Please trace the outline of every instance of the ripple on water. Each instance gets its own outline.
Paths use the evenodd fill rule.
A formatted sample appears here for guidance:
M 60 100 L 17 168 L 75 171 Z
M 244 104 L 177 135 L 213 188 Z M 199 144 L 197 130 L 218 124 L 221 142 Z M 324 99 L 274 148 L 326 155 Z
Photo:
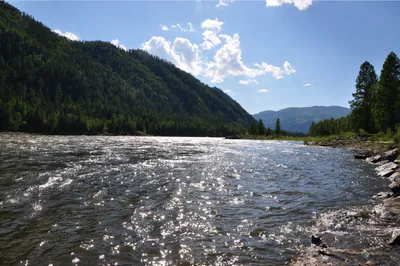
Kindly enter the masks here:
M 297 142 L 228 140 L 209 138 L 111 137 L 101 136 L 44 136 L 0 134 L 0 181 L 0 261 L 9 264 L 50 265 L 78 264 L 143 265 L 207 264 L 218 265 L 259 265 L 284 264 L 295 252 L 297 247 L 311 231 L 310 222 L 316 214 L 331 209 L 339 209 L 345 206 L 361 204 L 385 185 L 383 180 L 374 178 L 371 168 L 353 162 L 350 151 L 305 146 Z

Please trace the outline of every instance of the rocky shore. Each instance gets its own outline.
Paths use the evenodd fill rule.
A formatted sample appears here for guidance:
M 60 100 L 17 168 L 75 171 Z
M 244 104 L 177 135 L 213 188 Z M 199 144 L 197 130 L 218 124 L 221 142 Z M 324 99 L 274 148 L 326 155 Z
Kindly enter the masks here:
M 312 143 L 316 145 L 349 148 L 355 149 L 355 158 L 363 160 L 367 163 L 376 165 L 377 178 L 384 178 L 388 180 L 389 186 L 387 191 L 380 192 L 372 198 L 370 206 L 358 207 L 350 207 L 345 210 L 331 211 L 318 216 L 310 230 L 310 239 L 309 244 L 301 245 L 298 250 L 298 256 L 292 259 L 289 265 L 399 265 L 400 261 L 400 185 L 399 150 L 394 148 L 389 150 L 385 144 L 370 141 L 334 140 L 329 143 Z

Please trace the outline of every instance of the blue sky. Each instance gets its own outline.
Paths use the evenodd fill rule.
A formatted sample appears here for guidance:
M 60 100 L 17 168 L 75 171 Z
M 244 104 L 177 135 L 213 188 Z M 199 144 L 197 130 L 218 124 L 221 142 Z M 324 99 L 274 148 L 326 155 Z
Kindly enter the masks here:
M 194 1 L 125 1 L 121 2 L 107 1 L 9 1 L 16 7 L 32 16 L 60 34 L 81 40 L 100 40 L 112 42 L 123 49 L 144 49 L 172 62 L 182 69 L 193 74 L 203 82 L 222 89 L 237 101 L 250 113 L 296 106 L 329 105 L 348 106 L 360 65 L 366 60 L 373 64 L 378 74 L 387 55 L 391 50 L 400 55 L 400 41 L 399 26 L 400 2 L 334 1 L 291 0 L 237 1 L 224 0 L 218 7 L 219 1 Z

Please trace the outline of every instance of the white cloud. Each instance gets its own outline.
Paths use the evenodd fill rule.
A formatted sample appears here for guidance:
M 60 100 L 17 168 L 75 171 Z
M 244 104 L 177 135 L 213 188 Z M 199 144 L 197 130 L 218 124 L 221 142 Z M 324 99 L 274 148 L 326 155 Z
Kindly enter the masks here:
M 303 85 L 306 87 L 312 86 L 312 84 L 311 83 L 307 83 Z
M 184 32 L 188 31 L 184 28 L 178 23 L 178 24 L 175 25 L 182 31 Z
M 219 0 L 219 3 L 215 6 L 218 7 L 224 7 L 228 6 L 229 3 L 233 2 L 233 0 Z
M 222 27 L 222 25 L 225 23 L 221 21 L 220 20 L 219 22 L 217 18 L 215 20 L 209 19 L 206 20 L 201 23 L 201 27 L 204 29 L 208 30 L 212 30 L 221 31 Z
M 232 93 L 232 90 L 224 90 L 223 92 L 228 93 L 226 94 Z
M 142 44 L 141 49 L 167 60 L 174 64 L 179 68 L 194 75 L 199 75 L 203 71 L 202 67 L 202 63 L 201 59 L 199 55 L 199 50 L 197 45 L 191 43 L 188 39 L 182 38 L 176 38 L 172 44 L 163 37 L 153 36 L 149 41 Z
M 161 29 L 164 31 L 168 31 L 169 29 L 166 25 L 160 24 Z
M 265 73 L 269 73 L 270 74 L 276 79 L 282 79 L 284 74 L 289 75 L 295 73 L 296 71 L 291 65 L 289 62 L 285 61 L 283 65 L 283 71 L 280 67 L 267 64 L 268 63 L 263 62 L 260 64 L 253 64 L 263 70 L 264 70 Z
M 215 31 L 214 31 L 207 30 L 202 33 L 204 42 L 200 45 L 204 50 L 210 50 L 212 47 L 217 46 L 220 44 L 221 44 L 221 40 L 218 37 Z
M 217 33 L 222 29 L 223 21 L 208 19 L 201 22 L 201 28 L 205 30 L 202 34 L 204 42 L 198 45 L 185 38 L 177 38 L 172 42 L 167 40 L 163 37 L 157 36 L 153 36 L 149 41 L 145 42 L 141 45 L 141 49 L 160 57 L 172 63 L 179 68 L 196 76 L 201 74 L 205 77 L 209 78 L 212 83 L 219 83 L 224 81 L 226 77 L 235 76 L 244 78 L 238 82 L 243 85 L 259 84 L 255 77 L 262 75 L 270 74 L 276 79 L 282 79 L 286 75 L 290 75 L 296 72 L 289 62 L 285 61 L 282 67 L 271 65 L 264 62 L 252 64 L 252 66 L 245 64 L 242 58 L 242 53 L 240 41 L 238 32 L 233 35 L 221 34 Z M 200 56 L 199 46 L 205 50 L 207 50 L 223 44 L 215 53 L 211 60 Z M 193 25 L 188 22 L 188 29 L 183 28 L 180 24 L 172 25 L 168 29 L 178 28 L 182 30 L 194 31 Z M 121 46 L 117 39 L 111 42 L 120 48 Z M 162 27 L 166 25 L 159 25 Z
M 175 28 L 173 29 L 179 28 L 181 31 L 186 32 L 194 32 L 195 30 L 195 29 L 192 23 L 190 21 L 188 24 L 187 22 L 187 27 L 184 27 L 178 23 L 175 25 L 171 25 L 171 28 Z
M 224 81 L 227 76 L 243 76 L 254 77 L 262 74 L 262 70 L 258 69 L 252 69 L 246 66 L 243 62 L 242 57 L 242 53 L 240 47 L 239 35 L 236 33 L 233 37 L 226 35 L 220 35 L 219 37 L 225 40 L 226 43 L 218 50 L 214 56 L 214 62 L 208 62 L 205 71 L 205 76 L 211 78 L 211 82 L 215 83 L 219 83 Z
M 289 75 L 296 72 L 289 62 L 284 62 L 283 69 L 277 66 L 270 65 L 264 62 L 260 64 L 254 64 L 255 68 L 251 68 L 245 65 L 242 59 L 242 52 L 240 46 L 239 34 L 236 33 L 232 36 L 222 34 L 218 36 L 225 41 L 225 44 L 218 50 L 214 56 L 214 62 L 206 62 L 205 76 L 211 78 L 211 82 L 216 83 L 223 82 L 226 77 L 231 76 L 245 76 L 251 78 L 268 73 L 277 79 L 282 79 L 285 75 Z
M 128 50 L 124 45 L 120 44 L 118 39 L 114 39 L 116 40 L 112 40 L 110 43 L 121 49 L 125 50 L 126 51 Z
M 261 93 L 267 93 L 270 91 L 267 89 L 259 89 L 258 92 Z
M 314 0 L 266 0 L 266 6 L 269 7 L 277 7 L 281 6 L 285 4 L 292 4 L 297 8 L 302 11 L 307 9 L 308 7 L 312 5 L 313 1 Z
M 200 46 L 205 50 L 209 50 L 215 46 L 217 46 L 221 44 L 221 39 L 217 36 L 217 32 L 221 30 L 222 28 L 223 23 L 222 21 L 218 21 L 218 19 L 212 20 L 213 19 L 208 19 L 204 21 L 203 21 L 201 25 L 201 26 L 205 31 L 202 33 L 203 37 L 203 42 Z
M 285 73 L 289 75 L 294 73 L 297 71 L 293 68 L 292 68 L 291 64 L 289 62 L 285 61 L 284 64 L 283 63 Z
M 192 24 L 192 23 L 189 22 L 188 24 L 189 32 L 194 32 L 195 30 Z
M 75 41 L 79 41 L 79 38 L 74 34 L 70 32 L 64 32 L 64 34 L 61 30 L 57 29 L 55 29 L 52 31 L 59 35 L 65 37 L 70 40 Z
M 259 82 L 257 80 L 253 79 L 249 79 L 247 80 L 240 80 L 239 83 L 243 85 L 255 84 L 259 84 Z

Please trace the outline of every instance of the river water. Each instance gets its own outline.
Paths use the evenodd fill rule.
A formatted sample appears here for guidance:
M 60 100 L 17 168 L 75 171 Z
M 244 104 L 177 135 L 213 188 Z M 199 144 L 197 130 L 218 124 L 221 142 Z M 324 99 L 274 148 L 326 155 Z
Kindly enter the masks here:
M 195 265 L 284 265 L 295 255 L 297 246 L 310 242 L 309 226 L 315 214 L 349 206 L 366 204 L 372 195 L 387 188 L 387 181 L 377 178 L 371 166 L 353 159 L 353 154 L 350 150 L 305 146 L 301 142 L 230 140 L 215 138 L 139 137 L 77 136 L 39 136 L 19 134 L 1 134 L 0 140 L 0 264 L 9 265 Z

